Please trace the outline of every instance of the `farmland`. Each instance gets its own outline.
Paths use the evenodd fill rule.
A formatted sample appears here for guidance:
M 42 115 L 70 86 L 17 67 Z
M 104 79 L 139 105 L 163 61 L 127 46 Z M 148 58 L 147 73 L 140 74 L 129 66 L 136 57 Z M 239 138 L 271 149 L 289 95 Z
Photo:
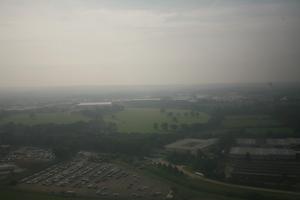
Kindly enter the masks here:
M 4 124 L 8 123 L 13 122 L 17 124 L 31 125 L 44 124 L 50 123 L 61 124 L 68 124 L 80 121 L 87 121 L 90 119 L 80 114 L 59 112 L 55 112 L 53 113 L 37 113 L 33 115 L 28 113 L 24 114 L 14 114 L 7 117 L 3 118 L 0 119 L 0 124 Z
M 179 109 L 169 109 L 163 112 L 162 112 L 157 108 L 125 108 L 125 110 L 119 112 L 112 115 L 106 115 L 104 119 L 109 122 L 112 122 L 117 124 L 118 131 L 123 132 L 139 132 L 143 133 L 160 132 L 168 132 L 159 128 L 155 129 L 153 125 L 157 123 L 159 127 L 162 123 L 175 124 L 179 126 L 180 124 L 207 123 L 210 118 L 208 114 L 201 112 L 192 115 L 189 110 Z

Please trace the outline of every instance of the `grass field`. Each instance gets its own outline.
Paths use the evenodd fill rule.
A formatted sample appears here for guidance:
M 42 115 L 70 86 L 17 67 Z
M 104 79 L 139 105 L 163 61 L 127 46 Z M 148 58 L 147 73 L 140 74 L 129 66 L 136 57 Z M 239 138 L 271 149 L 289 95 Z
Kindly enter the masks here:
M 90 119 L 82 115 L 78 114 L 65 113 L 61 112 L 62 113 L 38 113 L 33 116 L 30 116 L 30 114 L 17 114 L 1 119 L 0 120 L 0 124 L 5 124 L 11 122 L 13 122 L 19 124 L 31 125 L 42 124 L 50 123 L 63 124 L 67 124 L 76 122 L 81 121 L 87 121 Z
M 226 116 L 222 123 L 222 126 L 225 128 L 249 128 L 268 127 L 278 127 L 282 125 L 280 122 L 274 119 L 267 115 L 236 115 L 232 116 Z
M 143 133 L 158 132 L 167 132 L 160 129 L 162 128 L 156 129 L 153 127 L 154 123 L 158 123 L 159 126 L 161 123 L 176 124 L 179 126 L 181 124 L 204 123 L 207 123 L 210 117 L 207 113 L 200 112 L 198 116 L 191 116 L 189 110 L 177 109 L 170 109 L 165 111 L 164 113 L 160 112 L 160 109 L 152 108 L 125 108 L 125 110 L 119 112 L 113 115 L 107 115 L 104 119 L 109 122 L 113 122 L 117 124 L 118 131 L 123 132 L 139 132 Z M 173 113 L 172 118 L 167 114 L 171 112 Z M 173 117 L 176 117 L 177 123 L 173 121 Z

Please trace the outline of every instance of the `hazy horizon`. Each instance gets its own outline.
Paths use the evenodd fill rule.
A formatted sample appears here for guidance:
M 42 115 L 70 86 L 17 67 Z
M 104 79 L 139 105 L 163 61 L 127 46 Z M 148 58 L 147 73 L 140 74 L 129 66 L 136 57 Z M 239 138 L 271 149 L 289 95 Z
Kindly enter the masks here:
M 115 0 L 109 1 L 97 0 L 25 0 L 0 0 L 0 87 L 38 87 L 124 85 L 198 85 L 218 83 L 237 83 L 300 82 L 300 59 L 299 55 L 300 49 L 300 1 L 290 0 L 285 1 L 273 0 L 252 1 L 234 0 L 225 1 L 191 0 L 184 1 L 176 0 L 155 1 L 135 0 Z

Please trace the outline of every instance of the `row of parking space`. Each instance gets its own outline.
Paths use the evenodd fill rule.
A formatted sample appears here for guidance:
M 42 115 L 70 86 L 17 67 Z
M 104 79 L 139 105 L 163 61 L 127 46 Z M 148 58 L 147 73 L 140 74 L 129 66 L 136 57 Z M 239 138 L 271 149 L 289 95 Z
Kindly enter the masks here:
M 122 167 L 120 167 L 114 164 L 103 162 L 93 162 L 86 160 L 74 159 L 74 160 L 67 162 L 57 164 L 23 179 L 20 182 L 21 184 L 34 187 L 36 186 L 46 188 L 53 193 L 64 191 L 66 193 L 75 195 L 84 193 L 85 194 L 95 196 L 110 196 L 117 197 L 120 195 L 132 196 L 137 198 L 141 197 L 150 196 L 157 198 L 167 192 L 165 189 L 164 193 L 159 186 L 156 186 L 144 178 Z
M 51 161 L 55 159 L 55 156 L 53 152 L 49 150 L 45 149 L 42 149 L 34 147 L 21 147 L 16 150 L 9 152 L 7 156 L 2 160 L 6 162 L 20 161 L 18 160 L 35 161 Z

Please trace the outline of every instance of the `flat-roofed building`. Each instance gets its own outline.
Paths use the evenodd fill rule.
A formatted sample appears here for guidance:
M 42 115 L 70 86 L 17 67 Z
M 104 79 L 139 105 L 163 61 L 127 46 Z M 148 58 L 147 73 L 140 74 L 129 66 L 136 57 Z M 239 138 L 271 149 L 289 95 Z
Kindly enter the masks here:
M 253 138 L 238 138 L 235 140 L 236 144 L 236 145 L 241 146 L 256 146 L 257 144 L 257 140 Z
M 235 144 L 238 146 L 247 146 L 266 147 L 276 147 L 289 148 L 300 147 L 300 138 L 269 138 L 265 139 L 247 138 L 238 138 L 235 140 Z
M 279 138 L 281 139 L 275 138 L 277 139 L 266 139 L 266 144 L 267 146 L 280 147 L 292 147 L 290 148 L 296 147 L 300 147 L 300 138 L 285 138 L 283 139 Z
M 186 139 L 180 140 L 165 146 L 165 149 L 170 152 L 183 153 L 189 153 L 195 155 L 196 155 L 200 152 L 205 153 L 213 146 L 217 143 L 218 139 L 214 138 L 210 139 L 197 139 L 190 138 Z
M 9 145 L 0 145 L 0 155 L 3 155 L 9 153 L 9 152 L 11 148 L 11 146 Z
M 300 182 L 300 158 L 298 149 L 300 140 L 297 138 L 269 138 L 265 139 L 243 138 L 239 138 L 234 141 L 236 146 L 231 148 L 229 152 L 229 158 L 226 169 L 226 177 L 236 182 L 265 186 L 282 184 L 284 182 L 291 184 L 292 183 Z
M 295 160 L 297 156 L 297 155 L 296 151 L 290 149 L 276 148 L 270 148 L 252 147 L 232 147 L 230 150 L 229 156 L 232 158 L 241 158 L 239 159 L 247 158 L 256 159 L 275 160 L 279 159 L 282 160 Z
M 0 180 L 10 176 L 14 174 L 14 173 L 18 173 L 23 171 L 22 169 L 17 166 L 13 164 L 3 163 L 1 163 L 0 166 Z

